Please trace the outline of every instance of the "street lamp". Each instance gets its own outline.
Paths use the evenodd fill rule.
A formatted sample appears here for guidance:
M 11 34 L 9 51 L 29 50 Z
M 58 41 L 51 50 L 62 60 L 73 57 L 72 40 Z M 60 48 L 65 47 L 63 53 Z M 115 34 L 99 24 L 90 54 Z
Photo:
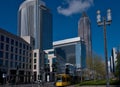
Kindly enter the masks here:
M 107 44 L 106 31 L 106 25 L 110 25 L 112 21 L 111 12 L 111 11 L 109 8 L 107 11 L 107 18 L 105 17 L 104 16 L 102 22 L 101 19 L 100 10 L 97 11 L 97 23 L 99 26 L 103 26 L 104 34 L 104 47 L 105 57 L 106 71 L 106 81 L 107 79 L 106 87 L 109 87 L 109 75 L 108 66 L 108 62 L 107 49 Z

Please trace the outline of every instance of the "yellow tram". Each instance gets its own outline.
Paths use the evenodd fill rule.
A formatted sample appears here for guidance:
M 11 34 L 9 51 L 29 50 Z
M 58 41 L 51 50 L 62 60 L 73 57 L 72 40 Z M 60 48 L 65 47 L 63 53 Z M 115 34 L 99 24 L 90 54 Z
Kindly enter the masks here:
M 71 84 L 71 76 L 67 74 L 59 74 L 55 77 L 58 78 L 56 80 L 56 84 L 54 84 L 58 87 L 62 87 L 67 86 Z

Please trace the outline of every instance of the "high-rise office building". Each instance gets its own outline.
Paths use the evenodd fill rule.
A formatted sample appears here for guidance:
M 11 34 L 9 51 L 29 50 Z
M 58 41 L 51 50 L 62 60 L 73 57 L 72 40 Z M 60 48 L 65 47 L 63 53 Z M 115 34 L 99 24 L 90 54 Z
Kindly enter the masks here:
M 44 5 L 43 6 L 43 2 L 39 0 L 27 0 L 23 2 L 20 7 L 18 13 L 18 32 L 19 36 L 23 37 L 24 36 L 29 36 L 33 37 L 35 41 L 33 42 L 35 42 L 34 46 L 35 44 L 35 49 L 38 49 L 43 50 L 52 48 L 52 15 L 49 9 Z
M 78 22 L 78 36 L 82 38 L 80 39 L 83 39 L 85 41 L 86 49 L 86 54 L 87 58 L 92 56 L 92 45 L 91 41 L 92 43 L 91 36 L 91 28 L 90 23 L 91 25 L 89 17 L 87 16 L 85 12 L 83 12 L 82 16 Z

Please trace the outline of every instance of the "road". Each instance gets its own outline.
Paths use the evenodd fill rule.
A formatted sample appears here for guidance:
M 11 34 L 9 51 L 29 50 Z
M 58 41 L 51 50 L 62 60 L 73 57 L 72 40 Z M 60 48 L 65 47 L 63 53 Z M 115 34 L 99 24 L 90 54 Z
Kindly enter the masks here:
M 37 84 L 27 84 L 15 85 L 0 85 L 0 87 L 55 87 L 54 84 L 55 83 L 45 83 L 44 86 Z M 65 86 L 68 87 L 107 87 L 105 85 L 101 86 L 76 86 L 72 85 L 70 86 Z M 112 86 L 114 85 L 110 85 L 110 87 L 120 87 L 120 85 L 117 86 L 117 85 Z

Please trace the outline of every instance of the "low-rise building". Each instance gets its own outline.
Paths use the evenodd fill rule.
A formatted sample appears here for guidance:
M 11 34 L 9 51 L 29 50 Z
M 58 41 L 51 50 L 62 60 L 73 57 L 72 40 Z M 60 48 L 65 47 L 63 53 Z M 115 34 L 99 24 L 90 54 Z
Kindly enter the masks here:
M 3 79 L 2 75 L 3 76 L 4 74 L 4 78 L 7 80 L 5 81 L 17 82 L 15 83 L 19 82 L 21 83 L 25 82 L 29 82 L 31 81 L 32 69 L 32 45 L 23 39 L 6 31 L 2 29 L 0 29 L 0 74 L 1 72 L 0 77 L 0 81 L 1 79 L 0 83 L 2 83 Z
M 62 74 L 60 73 L 66 73 L 65 70 L 66 65 L 64 64 L 68 63 L 74 65 L 76 68 L 76 73 L 77 71 L 76 75 L 79 76 L 80 76 L 80 73 L 81 69 L 87 68 L 86 67 L 86 47 L 84 43 L 85 42 L 81 40 L 80 37 L 74 37 L 76 38 L 72 38 L 58 41 L 53 42 L 53 46 L 55 51 L 56 60 L 58 61 L 57 67 L 59 67 L 59 69 L 57 69 L 57 73 L 60 74 L 58 73 Z

